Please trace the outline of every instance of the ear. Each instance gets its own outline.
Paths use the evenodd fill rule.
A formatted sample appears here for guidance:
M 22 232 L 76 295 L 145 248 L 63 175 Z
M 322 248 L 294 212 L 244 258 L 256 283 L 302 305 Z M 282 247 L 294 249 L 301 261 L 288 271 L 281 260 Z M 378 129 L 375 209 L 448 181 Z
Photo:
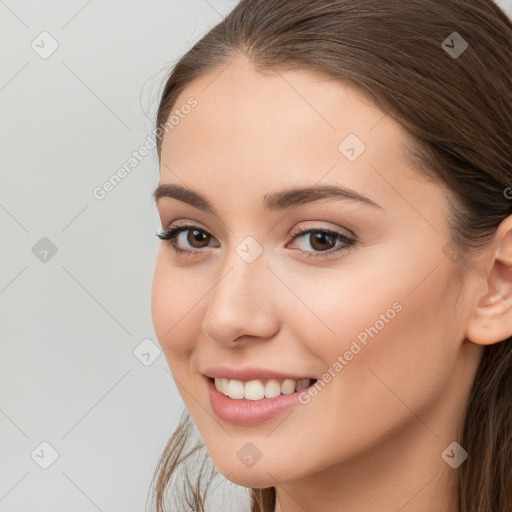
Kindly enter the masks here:
M 490 345 L 505 340 L 512 335 L 512 215 L 502 221 L 497 229 L 494 241 L 487 252 L 486 260 L 491 268 L 487 275 L 480 275 L 486 282 L 486 293 L 478 297 L 467 326 L 466 338 L 471 342 L 481 345 Z

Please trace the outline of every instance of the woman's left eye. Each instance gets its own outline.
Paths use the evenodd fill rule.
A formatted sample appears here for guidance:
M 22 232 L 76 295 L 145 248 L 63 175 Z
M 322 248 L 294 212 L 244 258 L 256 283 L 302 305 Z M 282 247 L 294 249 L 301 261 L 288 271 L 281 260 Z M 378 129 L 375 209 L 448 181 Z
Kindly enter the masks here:
M 325 228 L 311 228 L 307 229 L 301 228 L 292 236 L 292 242 L 303 237 L 306 242 L 306 246 L 308 245 L 314 249 L 314 252 L 302 249 L 299 251 L 303 257 L 327 257 L 339 252 L 351 249 L 355 243 L 354 240 L 336 231 Z M 169 242 L 175 252 L 183 254 L 196 255 L 203 253 L 202 249 L 209 246 L 210 241 L 215 239 L 210 233 L 198 226 L 192 225 L 180 225 L 166 229 L 156 234 L 160 239 Z M 185 242 L 192 246 L 192 249 L 180 247 L 179 242 Z M 342 243 L 336 247 L 336 242 Z
M 355 243 L 355 240 L 333 230 L 325 228 L 300 228 L 297 233 L 293 235 L 293 241 L 304 237 L 306 244 L 320 252 L 313 252 L 305 250 L 301 250 L 301 253 L 306 255 L 304 256 L 308 258 L 313 257 L 328 257 L 334 254 L 351 249 Z M 336 242 L 340 242 L 340 245 L 336 246 Z

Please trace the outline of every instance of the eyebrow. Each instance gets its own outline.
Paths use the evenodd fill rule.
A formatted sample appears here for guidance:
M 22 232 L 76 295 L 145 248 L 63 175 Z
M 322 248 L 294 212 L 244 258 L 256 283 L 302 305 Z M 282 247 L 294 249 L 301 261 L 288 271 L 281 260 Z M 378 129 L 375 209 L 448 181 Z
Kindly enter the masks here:
M 281 210 L 295 206 L 329 198 L 336 198 L 340 199 L 358 201 L 364 204 L 384 210 L 380 205 L 369 198 L 360 194 L 353 190 L 348 188 L 331 185 L 316 185 L 314 186 L 290 189 L 278 192 L 268 193 L 264 195 L 264 204 L 265 208 L 271 211 Z M 153 193 L 153 197 L 156 202 L 163 197 L 172 198 L 188 204 L 205 212 L 217 215 L 215 209 L 209 200 L 197 192 L 193 190 L 178 184 L 159 184 Z

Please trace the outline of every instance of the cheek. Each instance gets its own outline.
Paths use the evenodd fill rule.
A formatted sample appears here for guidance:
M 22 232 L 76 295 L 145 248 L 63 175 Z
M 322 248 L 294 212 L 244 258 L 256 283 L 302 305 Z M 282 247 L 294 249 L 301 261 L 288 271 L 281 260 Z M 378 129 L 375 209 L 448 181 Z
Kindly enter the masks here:
M 410 412 L 405 403 L 418 414 L 430 406 L 439 398 L 455 367 L 462 337 L 462 318 L 456 312 L 457 283 L 450 273 L 448 265 L 440 266 L 415 289 L 424 277 L 413 265 L 403 265 L 395 275 L 389 273 L 379 282 L 373 279 L 344 278 L 343 287 L 328 287 L 320 299 L 313 301 L 315 313 L 335 332 L 320 337 L 304 330 L 300 338 L 308 342 L 308 350 L 324 362 L 327 370 L 322 376 L 317 397 L 311 397 L 312 408 L 316 400 L 319 408 L 327 403 L 336 403 L 341 405 L 317 412 L 329 418 L 327 423 L 338 426 L 348 438 L 361 431 L 361 419 L 371 411 L 375 426 L 379 425 L 380 432 L 410 418 Z M 364 428 L 373 428 L 369 421 Z
M 161 249 L 158 254 L 152 283 L 151 300 L 151 309 L 152 319 L 156 335 L 172 370 L 172 361 L 187 359 L 192 351 L 199 336 L 201 325 L 200 321 L 194 321 L 202 316 L 206 310 L 207 305 L 205 301 L 201 301 L 205 292 L 202 288 L 197 288 L 197 276 L 193 278 L 191 273 L 172 266 L 165 259 L 165 251 Z
M 297 319 L 292 336 L 306 345 L 308 353 L 324 365 L 322 380 L 325 384 L 318 394 L 330 394 L 333 401 L 342 400 L 354 410 L 373 404 L 379 409 L 378 400 L 393 400 L 393 391 L 421 407 L 421 400 L 440 392 L 457 361 L 457 355 L 463 335 L 463 319 L 456 307 L 459 284 L 451 273 L 451 267 L 446 258 L 436 259 L 433 254 L 426 254 L 427 261 L 411 259 L 407 262 L 385 261 L 382 266 L 369 265 L 364 273 L 344 269 L 342 273 L 330 272 L 328 281 L 325 274 L 310 272 L 307 280 L 297 281 L 294 290 L 308 306 L 310 313 L 294 314 Z M 289 303 L 288 312 L 280 311 L 284 318 L 290 318 L 291 314 Z M 303 310 L 302 304 L 297 303 L 297 313 Z
M 455 358 L 457 347 L 456 341 L 463 333 L 462 318 L 456 307 L 456 300 L 460 286 L 452 271 L 451 263 L 444 256 L 435 242 L 429 245 L 396 247 L 392 246 L 375 254 L 370 254 L 365 262 L 360 259 L 349 260 L 338 272 L 332 269 L 315 270 L 308 273 L 307 279 L 293 279 L 295 293 L 308 306 L 309 312 L 297 301 L 297 320 L 294 336 L 306 344 L 308 351 L 329 366 L 345 353 L 350 367 L 376 360 L 393 364 L 396 372 L 404 361 L 408 360 L 409 365 L 423 365 L 428 362 L 423 359 L 428 357 L 430 361 L 444 360 L 440 350 Z M 279 311 L 283 318 L 290 318 L 290 303 Z M 397 258 L 402 253 L 410 257 Z M 403 368 L 411 373 L 411 366 Z M 448 358 L 448 364 L 455 362 Z

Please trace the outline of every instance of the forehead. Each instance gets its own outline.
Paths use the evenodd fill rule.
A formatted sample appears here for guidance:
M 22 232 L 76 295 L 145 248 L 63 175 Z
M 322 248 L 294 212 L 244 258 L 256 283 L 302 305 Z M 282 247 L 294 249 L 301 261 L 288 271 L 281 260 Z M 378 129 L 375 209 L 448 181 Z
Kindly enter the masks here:
M 304 70 L 288 71 L 258 72 L 247 59 L 238 58 L 208 74 L 197 79 L 186 88 L 176 101 L 175 109 L 179 110 L 192 96 L 199 102 L 187 118 L 180 121 L 181 128 L 189 128 L 198 135 L 207 134 L 210 142 L 218 133 L 218 143 L 225 142 L 225 134 L 231 134 L 237 141 L 250 134 L 251 138 L 244 138 L 244 146 L 262 141 L 276 141 L 271 147 L 276 146 L 284 140 L 290 141 L 289 134 L 316 141 L 320 135 L 334 141 L 345 133 L 355 133 L 370 142 L 371 132 L 383 119 L 384 113 L 349 85 Z M 400 127 L 387 117 L 382 127 L 374 132 L 377 136 L 380 131 L 389 131 L 392 124 L 399 138 Z M 181 142 L 180 135 L 186 131 L 175 126 L 172 131 L 176 143 Z
M 179 111 L 192 97 L 197 103 L 193 109 L 184 109 L 177 122 L 163 139 L 161 159 L 161 182 L 174 182 L 179 175 L 185 182 L 226 187 L 243 184 L 248 191 L 262 195 L 270 188 L 281 188 L 292 185 L 310 185 L 323 180 L 380 195 L 389 193 L 390 181 L 396 186 L 411 177 L 418 179 L 417 173 L 408 167 L 404 154 L 407 136 L 399 124 L 351 87 L 316 74 L 304 71 L 257 72 L 247 59 L 237 59 L 190 84 L 182 93 L 175 104 L 173 112 Z

